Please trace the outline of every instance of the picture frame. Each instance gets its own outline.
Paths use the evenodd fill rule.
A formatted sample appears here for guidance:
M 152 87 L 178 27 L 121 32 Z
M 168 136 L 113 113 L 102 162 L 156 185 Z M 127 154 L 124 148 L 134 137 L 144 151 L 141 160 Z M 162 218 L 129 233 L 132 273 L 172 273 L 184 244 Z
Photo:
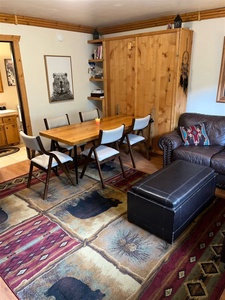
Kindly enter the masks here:
M 220 72 L 219 81 L 218 85 L 217 98 L 216 102 L 225 103 L 225 38 L 224 36 L 223 49 L 222 54 L 222 58 Z
M 15 75 L 14 64 L 12 59 L 4 59 L 6 74 L 8 85 L 9 86 L 16 86 L 16 80 Z
M 63 101 L 74 100 L 73 82 L 72 77 L 72 70 L 71 57 L 69 56 L 44 55 L 47 82 L 49 101 L 50 103 Z

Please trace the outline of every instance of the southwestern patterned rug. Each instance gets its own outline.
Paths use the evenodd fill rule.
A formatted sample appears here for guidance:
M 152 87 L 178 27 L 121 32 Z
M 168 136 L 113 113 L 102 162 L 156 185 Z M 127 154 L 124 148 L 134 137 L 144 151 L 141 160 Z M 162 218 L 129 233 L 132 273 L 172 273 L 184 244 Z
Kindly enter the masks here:
M 0 184 L 1 197 L 0 204 L 0 275 L 20 300 L 40 299 L 59 300 L 101 299 L 105 300 L 166 299 L 219 299 L 224 287 L 225 278 L 224 265 L 220 261 L 220 254 L 225 233 L 225 207 L 223 199 L 217 199 L 184 233 L 173 245 L 168 244 L 155 236 L 127 221 L 126 212 L 126 191 L 136 182 L 147 175 L 134 169 L 126 168 L 126 179 L 121 175 L 119 167 L 115 162 L 104 166 L 103 173 L 107 187 L 104 191 L 100 185 L 97 171 L 94 165 L 90 166 L 85 176 L 76 187 L 72 186 L 65 176 L 52 177 L 47 200 L 42 200 L 43 184 L 37 181 L 28 190 L 26 186 L 27 176 L 20 177 Z M 36 174 L 41 177 L 42 173 Z

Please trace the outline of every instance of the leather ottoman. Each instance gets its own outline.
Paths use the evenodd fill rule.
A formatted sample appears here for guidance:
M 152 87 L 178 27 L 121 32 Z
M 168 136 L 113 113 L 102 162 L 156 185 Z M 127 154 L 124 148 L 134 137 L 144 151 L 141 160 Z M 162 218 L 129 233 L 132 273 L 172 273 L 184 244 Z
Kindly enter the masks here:
M 174 241 L 200 212 L 211 203 L 214 197 L 217 175 L 212 168 L 199 165 L 181 160 L 177 160 L 156 172 L 149 175 L 131 188 L 128 192 L 128 220 L 133 223 L 147 230 L 153 234 L 172 244 Z

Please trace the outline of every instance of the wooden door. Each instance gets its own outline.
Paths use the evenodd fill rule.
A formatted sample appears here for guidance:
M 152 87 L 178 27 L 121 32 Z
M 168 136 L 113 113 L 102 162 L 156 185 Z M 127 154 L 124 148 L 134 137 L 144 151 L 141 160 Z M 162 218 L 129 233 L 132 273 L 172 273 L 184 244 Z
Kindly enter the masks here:
M 3 146 L 5 146 L 7 144 L 6 139 L 4 125 L 2 124 L 0 124 L 0 147 Z
M 135 38 L 126 38 L 116 39 L 109 41 L 105 40 L 105 48 L 104 59 L 106 60 L 107 84 L 107 93 L 106 108 L 108 116 L 118 114 L 133 115 L 134 113 L 135 84 Z
M 150 112 L 154 120 L 151 132 L 153 152 L 158 150 L 158 137 L 164 133 L 170 131 L 171 127 L 171 120 L 174 97 L 174 85 L 176 77 L 177 52 L 177 33 L 169 33 L 168 32 L 161 34 L 159 33 L 151 35 L 137 37 L 137 90 L 135 106 L 136 115 L 145 116 Z

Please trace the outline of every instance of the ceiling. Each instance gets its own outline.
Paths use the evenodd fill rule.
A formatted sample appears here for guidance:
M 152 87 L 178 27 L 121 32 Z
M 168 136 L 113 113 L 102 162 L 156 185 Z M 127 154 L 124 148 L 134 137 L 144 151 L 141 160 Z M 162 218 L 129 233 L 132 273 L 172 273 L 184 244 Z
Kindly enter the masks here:
M 96 28 L 106 27 L 118 25 L 168 16 L 193 12 L 220 8 L 225 7 L 225 0 L 0 0 L 0 14 L 10 14 L 20 16 L 32 17 L 69 23 L 84 26 L 88 26 Z

